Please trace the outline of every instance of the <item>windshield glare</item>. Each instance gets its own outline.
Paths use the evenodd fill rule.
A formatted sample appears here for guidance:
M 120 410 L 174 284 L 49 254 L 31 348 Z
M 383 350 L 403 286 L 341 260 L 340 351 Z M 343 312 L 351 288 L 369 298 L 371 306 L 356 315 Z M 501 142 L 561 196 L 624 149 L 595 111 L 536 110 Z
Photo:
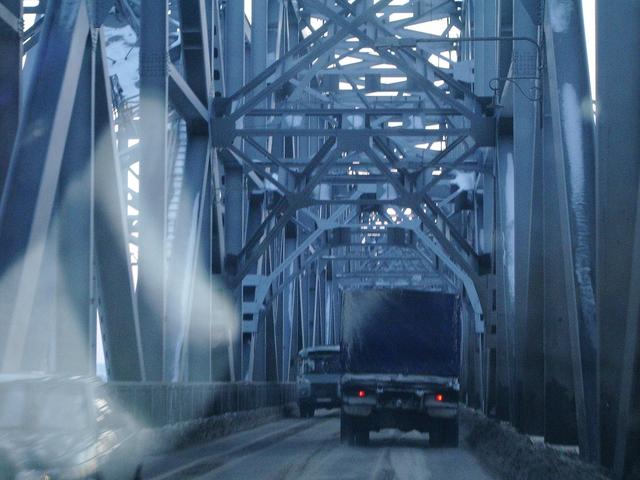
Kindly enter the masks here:
M 46 400 L 41 403 L 36 423 L 37 427 L 44 429 L 67 430 L 80 430 L 88 427 L 88 416 L 86 399 L 81 389 L 56 388 L 48 391 L 44 397 Z
M 16 388 L 0 388 L 0 428 L 17 428 L 21 426 L 24 420 L 26 397 L 26 392 L 23 386 Z
M 41 386 L 11 385 L 0 388 L 0 429 L 26 428 L 45 431 L 54 430 L 77 431 L 87 428 L 89 424 L 87 401 L 82 388 L 68 385 L 62 386 Z

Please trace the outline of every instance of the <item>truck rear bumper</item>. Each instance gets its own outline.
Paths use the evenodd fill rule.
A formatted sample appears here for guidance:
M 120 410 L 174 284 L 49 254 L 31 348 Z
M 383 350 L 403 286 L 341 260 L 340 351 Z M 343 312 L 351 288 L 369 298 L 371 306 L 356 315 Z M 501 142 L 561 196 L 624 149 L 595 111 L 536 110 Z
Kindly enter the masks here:
M 360 406 L 355 406 L 347 407 L 343 406 L 343 414 L 364 423 L 369 431 L 377 431 L 388 428 L 394 428 L 403 431 L 409 431 L 416 430 L 420 432 L 429 432 L 440 422 L 446 420 L 453 420 L 457 418 L 457 410 L 452 409 L 436 411 L 434 415 L 429 414 L 427 410 L 391 410 L 387 409 L 379 410 L 374 410 L 368 407 Z
M 429 417 L 436 418 L 455 418 L 458 414 L 458 406 L 453 404 L 446 404 L 448 405 L 443 405 L 435 407 L 428 407 L 427 410 Z
M 343 408 L 344 412 L 349 415 L 360 416 L 367 416 L 376 412 L 396 412 L 401 413 L 406 411 L 419 413 L 423 415 L 427 415 L 434 418 L 454 418 L 458 413 L 458 406 L 455 404 L 450 404 L 433 407 L 428 407 L 419 410 L 397 409 L 380 408 L 373 405 L 359 404 L 348 404 L 344 403 Z
M 343 404 L 343 411 L 348 415 L 363 417 L 370 416 L 373 410 L 373 405 L 351 405 Z

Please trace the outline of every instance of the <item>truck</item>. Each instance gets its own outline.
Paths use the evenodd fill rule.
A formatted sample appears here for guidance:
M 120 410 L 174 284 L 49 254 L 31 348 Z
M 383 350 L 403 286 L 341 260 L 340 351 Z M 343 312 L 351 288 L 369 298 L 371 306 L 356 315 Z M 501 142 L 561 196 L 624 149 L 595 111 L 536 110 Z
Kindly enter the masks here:
M 298 404 L 301 417 L 312 417 L 318 408 L 337 408 L 340 404 L 338 389 L 341 373 L 340 345 L 324 345 L 305 348 L 298 353 L 297 390 Z
M 458 416 L 461 327 L 459 297 L 455 294 L 404 289 L 392 289 L 344 290 L 342 297 L 341 357 L 343 372 L 340 382 L 341 397 L 340 430 L 341 441 L 354 445 L 368 444 L 370 432 L 393 428 L 406 432 L 414 430 L 429 434 L 429 444 L 433 447 L 458 447 Z

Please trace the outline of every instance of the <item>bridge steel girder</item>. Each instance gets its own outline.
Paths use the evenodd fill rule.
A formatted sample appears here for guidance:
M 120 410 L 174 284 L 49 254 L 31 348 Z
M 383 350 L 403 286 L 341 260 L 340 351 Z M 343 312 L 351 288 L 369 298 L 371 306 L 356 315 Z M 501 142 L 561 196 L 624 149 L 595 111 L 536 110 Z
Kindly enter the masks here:
M 165 378 L 169 381 L 184 381 L 190 379 L 212 381 L 211 371 L 212 329 L 212 291 L 213 281 L 211 263 L 212 225 L 210 220 L 212 215 L 211 188 L 211 156 L 208 125 L 206 121 L 212 78 L 211 74 L 208 18 L 204 0 L 183 0 L 179 5 L 183 46 L 183 73 L 178 73 L 174 67 L 170 66 L 169 79 L 184 92 L 188 92 L 191 105 L 200 105 L 196 117 L 184 115 L 187 130 L 185 167 L 168 270 L 167 296 L 166 336 L 175 343 L 167 346 L 164 361 Z M 176 94 L 172 95 L 170 90 L 170 97 L 175 105 Z
M 168 43 L 168 0 L 142 0 L 141 5 L 140 32 L 140 120 L 141 124 L 140 145 L 141 149 L 140 170 L 140 227 L 137 296 L 147 381 L 163 381 L 169 373 L 165 371 L 166 337 L 166 308 L 167 290 L 166 281 L 167 195 L 167 169 L 168 81 L 167 71 Z
M 640 65 L 636 62 L 629 62 L 620 51 L 621 44 L 632 51 L 640 46 L 640 27 L 633 19 L 640 16 L 640 5 L 636 2 L 625 2 L 625 15 L 616 15 L 601 2 L 596 4 L 597 108 L 597 153 L 596 176 L 597 202 L 597 296 L 600 343 L 599 357 L 600 383 L 600 439 L 602 464 L 614 468 L 616 479 L 631 478 L 632 471 L 640 472 L 640 375 L 639 299 L 638 262 L 640 233 L 638 229 L 640 165 L 637 160 L 640 155 L 640 141 L 636 133 L 640 127 L 640 105 L 637 86 L 640 81 Z
M 22 37 L 22 0 L 3 0 L 0 4 L 0 56 L 1 60 L 0 65 L 0 102 L 0 131 L 3 135 L 3 140 L 0 145 L 0 196 L 2 191 L 10 164 L 10 160 L 19 121 L 20 107 L 23 50 Z
M 600 455 L 598 377 L 598 329 L 596 321 L 595 268 L 595 133 L 592 115 L 583 113 L 585 104 L 589 105 L 591 100 L 584 30 L 580 2 L 572 0 L 558 19 L 557 2 L 547 2 L 546 7 L 544 28 L 547 45 L 547 64 L 549 79 L 549 91 L 554 133 L 555 143 L 555 155 L 560 207 L 560 229 L 562 241 L 569 320 L 578 430 L 581 455 L 591 461 L 598 461 Z
M 123 194 L 123 184 L 114 136 L 111 89 L 107 67 L 106 44 L 104 34 L 99 32 L 100 51 L 96 61 L 95 134 L 96 143 L 95 147 L 94 204 L 95 231 L 94 235 L 99 301 L 99 313 L 108 379 L 115 381 L 144 381 L 146 377 L 137 303 L 134 288 L 128 242 L 128 231 Z
M 511 84 L 506 88 L 513 96 L 513 166 L 515 195 L 514 207 L 517 214 L 514 219 L 515 307 L 515 339 L 517 350 L 514 367 L 517 380 L 516 391 L 518 407 L 515 412 L 515 425 L 522 432 L 533 435 L 544 435 L 544 403 L 543 300 L 542 211 L 535 206 L 543 204 L 541 158 L 542 160 L 541 101 L 531 102 L 530 94 L 540 92 L 541 80 L 537 80 L 544 58 L 539 58 L 536 46 L 528 42 L 514 42 L 510 75 L 519 85 L 520 89 Z M 539 4 L 536 0 L 515 0 L 513 4 L 512 27 L 514 36 L 538 39 L 541 35 Z
M 225 114 L 215 107 L 212 116 L 212 125 L 219 128 L 214 144 L 222 154 L 235 159 L 247 170 L 260 177 L 266 185 L 273 185 L 283 196 L 246 244 L 240 256 L 236 278 L 239 282 L 260 258 L 268 258 L 272 269 L 278 270 L 277 261 L 284 250 L 282 233 L 292 221 L 300 226 L 295 213 L 317 207 L 322 211 L 334 205 L 352 203 L 322 195 L 330 187 L 324 178 L 329 168 L 337 167 L 336 153 L 352 150 L 350 145 L 363 144 L 372 137 L 386 136 L 388 132 L 371 129 L 363 138 L 359 130 L 336 129 L 332 132 L 322 128 L 327 123 L 303 121 L 303 128 L 290 128 L 279 126 L 256 128 L 252 114 L 290 81 L 293 90 L 288 99 L 300 100 L 312 91 L 304 85 L 328 65 L 327 53 L 349 35 L 354 35 L 367 44 L 379 48 L 368 35 L 364 39 L 358 28 L 368 22 L 368 31 L 378 28 L 385 36 L 393 37 L 388 30 L 372 16 L 372 12 L 387 7 L 380 2 L 372 8 L 364 2 L 343 6 L 343 13 L 330 12 L 316 2 L 307 2 L 304 7 L 323 10 L 329 21 L 298 44 L 292 43 L 291 48 L 262 73 L 249 82 L 225 101 L 231 102 L 231 112 L 226 119 Z M 447 227 L 442 230 L 432 227 L 430 218 L 424 214 L 418 198 L 414 201 L 410 190 L 405 190 L 388 168 L 384 161 L 393 163 L 393 156 L 385 152 L 385 159 L 379 159 L 375 153 L 374 167 L 383 169 L 383 176 L 395 189 L 404 191 L 408 201 L 390 202 L 411 205 L 426 224 L 427 232 L 418 232 L 428 249 L 435 251 L 443 263 L 460 274 L 472 299 L 476 318 L 472 328 L 481 336 L 483 331 L 481 316 L 485 302 L 484 283 L 475 272 L 477 257 L 469 267 L 467 260 L 451 244 L 463 238 L 445 216 L 435 202 L 431 200 L 431 210 Z M 426 96 L 456 107 L 446 114 L 464 113 L 477 124 L 480 117 L 461 102 L 455 101 L 435 89 L 428 79 L 411 65 L 406 57 L 397 61 L 389 52 L 383 57 L 395 63 L 427 92 Z M 310 287 L 302 287 L 309 279 L 301 278 L 301 298 L 305 299 L 308 291 L 311 295 L 310 301 L 301 300 L 301 311 L 311 315 L 317 324 L 313 331 L 318 341 L 329 326 L 319 327 L 325 312 L 319 306 L 326 274 L 317 266 Z M 278 150 L 297 147 L 309 148 L 309 137 L 326 137 L 328 132 L 331 139 L 324 152 L 320 149 L 313 160 L 299 174 L 286 167 Z M 273 300 L 273 308 L 257 319 L 252 312 L 251 331 L 260 335 L 267 323 L 272 321 L 277 333 L 272 342 L 267 338 L 266 358 L 273 356 L 268 353 L 270 342 L 282 345 L 284 340 L 280 334 L 285 309 L 283 296 Z M 467 135 L 470 131 L 462 127 L 436 131 L 419 131 L 420 136 Z M 230 145 L 231 138 L 238 135 L 251 146 L 244 152 L 237 146 Z M 462 167 L 465 160 L 475 153 L 475 147 L 459 157 L 450 167 Z M 294 190 L 280 177 L 281 173 L 297 177 Z M 451 88 L 461 88 L 456 82 L 435 68 L 428 67 L 451 84 Z M 273 149 L 264 148 L 262 143 L 251 139 L 252 134 L 266 137 L 265 144 L 271 143 Z M 308 341 L 307 319 L 301 320 L 303 344 Z M 429 203 L 429 189 L 435 187 L 440 179 L 435 178 L 422 193 Z M 436 156 L 437 161 L 430 164 L 432 168 L 448 154 L 454 151 L 455 146 Z M 236 128 L 232 123 L 250 116 L 252 121 L 244 119 L 249 128 Z M 395 137 L 418 134 L 418 131 L 397 129 Z M 259 87 L 280 69 L 280 75 L 266 87 Z M 382 203 L 377 199 L 354 202 L 361 205 Z M 256 153 L 265 157 L 263 163 L 256 162 L 252 158 Z M 326 41 L 320 37 L 328 30 L 331 34 Z M 271 164 L 278 166 L 278 177 L 276 178 Z M 479 374 L 478 386 L 484 383 L 483 374 Z M 302 82 L 293 78 L 298 74 L 304 75 Z M 281 22 L 288 22 L 288 13 L 281 17 Z M 352 20 L 347 19 L 347 10 L 351 10 Z M 481 356 L 476 363 L 482 367 L 483 361 Z M 283 360 L 278 362 L 282 375 Z M 327 154 L 331 155 L 328 161 L 322 161 Z M 453 255 L 457 260 L 452 262 L 448 255 Z M 258 345 L 261 350 L 263 342 L 260 338 Z M 289 41 L 284 37 L 281 46 Z M 470 100 L 478 101 L 470 94 Z
M 28 331 L 33 307 L 36 300 L 36 289 L 41 268 L 47 260 L 44 256 L 54 212 L 54 205 L 75 101 L 60 101 L 62 97 L 77 90 L 90 28 L 86 6 L 81 2 L 64 3 L 52 1 L 49 5 L 48 14 L 41 35 L 41 43 L 36 64 L 30 73 L 29 90 L 26 94 L 27 101 L 22 112 L 0 206 L 0 272 L 3 276 L 0 291 L 0 309 L 4 334 L 0 350 L 3 371 L 20 371 L 28 343 Z
M 555 131 L 551 128 L 543 128 L 542 172 L 544 200 L 542 204 L 543 226 L 543 267 L 544 289 L 543 293 L 544 323 L 544 405 L 544 433 L 546 442 L 562 445 L 578 445 L 577 418 L 575 408 L 575 389 L 573 367 L 570 354 L 571 348 L 569 329 L 569 317 L 566 293 L 563 251 L 557 247 L 562 241 L 558 225 L 560 221 L 560 202 L 558 198 L 555 143 Z M 543 125 L 549 125 L 553 122 L 549 96 L 545 94 L 543 108 Z M 545 84 L 545 91 L 549 90 Z

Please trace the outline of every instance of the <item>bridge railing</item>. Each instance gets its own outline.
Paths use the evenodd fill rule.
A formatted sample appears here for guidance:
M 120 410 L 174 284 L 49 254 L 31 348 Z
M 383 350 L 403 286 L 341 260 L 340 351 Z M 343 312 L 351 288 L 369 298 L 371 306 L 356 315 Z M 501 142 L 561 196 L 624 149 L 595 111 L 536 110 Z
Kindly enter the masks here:
M 119 406 L 138 419 L 150 426 L 155 427 L 202 419 L 224 414 L 270 407 L 282 407 L 295 400 L 295 384 L 291 383 L 280 384 L 274 383 L 184 383 L 176 384 L 156 382 L 110 382 L 105 385 L 110 394 Z

